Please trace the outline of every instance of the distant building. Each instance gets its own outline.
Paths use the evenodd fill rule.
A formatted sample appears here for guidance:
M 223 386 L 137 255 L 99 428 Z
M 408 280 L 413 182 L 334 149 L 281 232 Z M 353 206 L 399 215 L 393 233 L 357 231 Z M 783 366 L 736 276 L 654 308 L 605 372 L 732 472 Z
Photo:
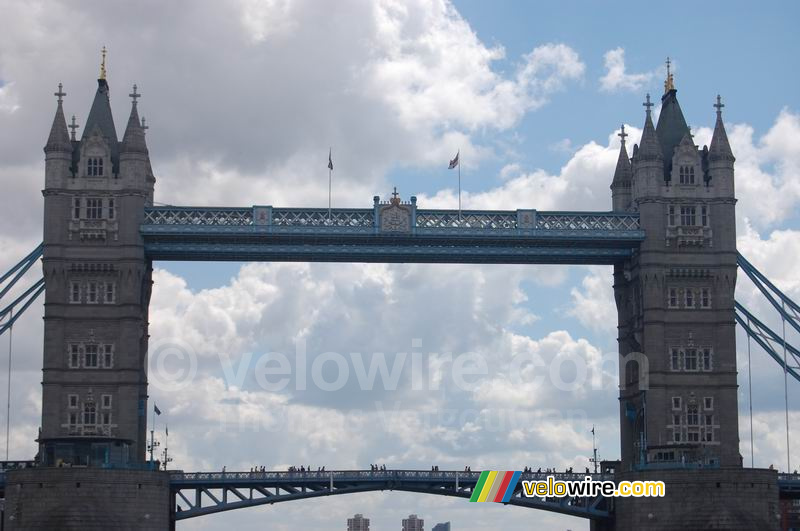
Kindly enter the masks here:
M 355 514 L 353 518 L 348 518 L 347 523 L 347 531 L 369 531 L 370 527 L 370 521 L 368 518 L 364 518 L 362 514 Z
M 432 531 L 451 531 L 451 526 L 450 522 L 445 522 L 447 523 L 439 523 L 435 525 L 432 529 Z
M 402 531 L 424 531 L 424 520 L 420 518 L 415 514 L 411 514 L 407 519 L 402 519 Z

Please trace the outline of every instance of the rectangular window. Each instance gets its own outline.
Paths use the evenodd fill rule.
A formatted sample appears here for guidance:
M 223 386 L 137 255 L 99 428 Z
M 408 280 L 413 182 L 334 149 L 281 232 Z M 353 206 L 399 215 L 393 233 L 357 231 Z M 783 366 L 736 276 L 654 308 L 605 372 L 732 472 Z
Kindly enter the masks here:
M 694 371 L 698 370 L 697 349 L 686 349 L 685 353 L 684 362 L 684 366 L 685 370 L 690 371 Z
M 668 208 L 668 225 L 671 226 L 675 226 L 676 222 L 675 206 L 671 204 Z
M 700 295 L 700 307 L 706 309 L 710 308 L 710 288 L 702 288 Z
M 687 425 L 692 426 L 697 426 L 699 423 L 699 418 L 697 406 L 690 406 L 687 410 Z
M 680 356 L 679 349 L 673 347 L 671 350 L 671 370 L 676 371 L 680 371 Z
M 102 425 L 108 426 L 111 422 L 110 420 L 111 414 L 108 412 L 102 412 L 101 415 L 101 421 Z
M 701 225 L 704 227 L 708 227 L 708 207 L 704 204 L 701 208 Z
M 704 409 L 707 410 L 713 410 L 713 397 L 704 397 L 703 402 L 704 400 Z
M 89 281 L 87 284 L 87 303 L 94 304 L 98 302 L 98 283 L 94 281 Z
M 677 428 L 674 432 L 673 438 L 674 442 L 681 442 L 682 438 L 681 437 L 681 431 L 678 429 Z
M 687 441 L 690 442 L 699 442 L 700 438 L 699 435 L 699 431 L 695 430 L 690 430 L 687 434 Z
M 695 184 L 695 179 L 694 166 L 680 166 L 679 171 L 679 180 L 680 184 Z
M 708 428 L 705 432 L 705 439 L 703 439 L 707 442 L 712 442 L 714 441 L 713 434 L 713 430 L 712 428 Z
M 707 426 L 712 426 L 713 424 L 713 415 L 705 415 L 704 418 L 704 424 Z
M 83 416 L 83 425 L 96 425 L 96 409 L 94 404 L 87 404 L 84 409 Z
M 101 406 L 103 409 L 107 409 L 111 408 L 112 395 L 108 394 L 104 394 L 102 395 L 101 396 Z
M 696 225 L 696 206 L 681 206 L 680 209 L 681 221 L 681 225 L 686 226 L 692 226 Z
M 84 366 L 87 368 L 98 368 L 98 345 L 94 344 L 89 344 L 85 346 L 85 361 Z
M 102 200 L 98 198 L 86 198 L 86 219 L 102 219 Z
M 668 306 L 671 308 L 677 308 L 678 306 L 678 292 L 677 288 L 669 288 Z
M 70 284 L 70 291 L 69 302 L 72 304 L 77 304 L 81 302 L 80 283 L 76 281 L 72 281 Z
M 73 219 L 77 220 L 80 219 L 81 199 L 76 197 L 73 201 Z
M 676 414 L 677 415 L 673 415 L 673 424 L 676 426 L 680 426 L 681 424 L 681 416 Z
M 681 397 L 672 397 L 672 409 L 676 410 L 680 410 L 682 407 L 681 401 Z
M 103 358 L 103 368 L 112 368 L 113 364 L 113 345 L 109 344 L 105 344 L 107 345 L 103 345 L 103 355 L 102 360 Z
M 109 198 L 108 201 L 107 205 L 108 205 L 107 209 L 108 213 L 107 217 L 110 221 L 111 220 L 115 219 L 115 199 L 113 198 Z
M 78 406 L 78 395 L 74 394 L 69 394 L 68 397 L 68 404 L 69 408 L 77 408 Z
M 704 348 L 702 351 L 702 371 L 712 371 L 712 350 L 709 348 Z
M 685 307 L 688 309 L 693 309 L 695 305 L 694 295 L 694 291 L 690 288 L 686 288 L 685 291 Z
M 104 285 L 104 293 L 103 302 L 106 304 L 113 304 L 115 301 L 115 284 L 112 282 L 106 282 Z
M 71 344 L 69 350 L 69 368 L 79 368 L 80 364 L 80 356 L 79 345 L 75 344 Z
M 69 426 L 71 427 L 75 427 L 78 423 L 78 414 L 74 412 L 70 412 L 69 415 Z

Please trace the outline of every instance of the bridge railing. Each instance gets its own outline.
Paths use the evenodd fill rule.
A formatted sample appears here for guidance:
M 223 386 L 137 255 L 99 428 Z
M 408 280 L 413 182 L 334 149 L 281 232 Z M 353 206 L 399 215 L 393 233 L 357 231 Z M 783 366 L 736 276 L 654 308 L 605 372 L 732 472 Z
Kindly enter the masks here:
M 247 207 L 185 207 L 167 206 L 145 208 L 144 225 L 211 226 L 227 227 L 266 226 L 281 228 L 356 228 L 371 229 L 376 227 L 378 221 L 377 210 L 368 208 L 352 209 Z M 534 210 L 472 210 L 414 209 L 414 229 L 465 229 L 495 231 L 524 230 L 591 231 L 639 231 L 640 227 L 638 214 L 606 212 L 538 212 Z
M 309 480 L 370 480 L 383 481 L 387 480 L 452 481 L 458 480 L 467 482 L 479 480 L 481 471 L 436 471 L 414 470 L 332 470 L 330 471 L 272 471 L 194 472 L 175 471 L 170 473 L 171 482 L 175 483 L 188 482 L 215 482 L 258 481 L 286 481 L 291 482 Z M 590 475 L 594 480 L 613 480 L 615 476 L 608 474 L 594 474 L 558 472 L 528 472 L 521 474 L 520 479 L 527 480 L 544 480 L 552 475 L 557 480 L 570 480 L 579 481 Z

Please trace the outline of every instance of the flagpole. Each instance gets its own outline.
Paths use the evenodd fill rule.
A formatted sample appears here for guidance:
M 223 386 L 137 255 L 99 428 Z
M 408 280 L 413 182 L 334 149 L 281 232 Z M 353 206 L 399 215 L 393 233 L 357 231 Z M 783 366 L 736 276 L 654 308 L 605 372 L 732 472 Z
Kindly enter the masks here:
M 461 164 L 460 158 L 459 157 L 458 166 L 458 218 L 460 222 L 462 218 L 461 211 L 461 174 L 460 170 Z M 460 147 L 458 153 L 460 156 Z
M 331 206 L 332 184 L 332 170 L 331 165 L 332 147 L 329 150 L 329 166 L 328 164 L 329 172 L 329 197 L 328 214 L 328 218 L 330 222 L 331 216 Z
M 154 453 L 154 438 L 155 416 L 155 403 L 154 406 L 153 415 L 152 419 L 151 432 L 150 455 L 150 464 L 152 469 L 154 458 L 153 451 Z

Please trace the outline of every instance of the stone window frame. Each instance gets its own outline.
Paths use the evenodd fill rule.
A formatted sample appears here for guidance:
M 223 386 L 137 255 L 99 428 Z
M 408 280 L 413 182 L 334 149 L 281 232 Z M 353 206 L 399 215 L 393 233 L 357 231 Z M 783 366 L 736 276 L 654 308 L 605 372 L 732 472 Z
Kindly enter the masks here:
M 116 300 L 116 283 L 112 281 L 106 281 L 97 283 L 101 286 L 99 300 L 99 304 L 115 304 Z
M 698 298 L 699 306 L 697 306 L 701 309 L 711 309 L 712 305 L 711 287 L 699 287 L 700 295 Z
M 104 410 L 99 412 L 99 421 L 96 425 L 106 426 L 110 426 L 112 421 L 112 412 L 109 410 Z
M 103 157 L 88 157 L 87 160 L 87 176 L 92 177 L 100 177 L 104 176 L 104 164 Z
M 703 397 L 703 407 L 704 411 L 713 411 L 714 409 L 714 398 L 712 397 Z
M 68 343 L 67 348 L 67 367 L 71 369 L 77 369 L 81 368 L 82 360 L 83 348 L 81 343 Z
M 105 343 L 101 345 L 100 352 L 100 364 L 102 369 L 111 369 L 114 367 L 114 363 L 115 347 L 113 343 Z
M 86 197 L 84 200 L 84 219 L 91 220 L 100 220 L 104 219 L 103 213 L 103 208 L 104 202 L 102 197 Z
M 72 393 L 67 395 L 67 404 L 69 409 L 75 409 L 77 410 L 79 406 L 79 395 L 77 394 Z
M 82 286 L 80 281 L 75 280 L 71 280 L 69 290 L 68 296 L 68 300 L 69 304 L 81 304 L 83 291 Z
M 683 309 L 696 309 L 697 298 L 694 292 L 694 288 L 690 287 L 685 287 L 683 290 Z
M 678 396 L 673 396 L 671 399 L 672 410 L 675 411 L 681 411 L 682 409 L 682 397 Z
M 101 394 L 100 400 L 101 408 L 102 409 L 111 409 L 112 407 L 112 402 L 113 398 L 112 394 Z
M 88 401 L 84 403 L 82 411 L 82 426 L 97 426 L 97 408 L 96 404 L 92 401 Z
M 100 369 L 100 344 L 95 342 L 89 342 L 84 344 L 83 368 L 90 369 Z M 89 358 L 90 354 L 94 356 L 94 360 L 96 363 L 92 365 L 89 364 Z M 89 352 L 90 346 L 94 352 Z
M 695 178 L 695 166 L 692 164 L 688 165 L 679 165 L 679 185 L 693 185 L 697 184 Z
M 79 411 L 70 411 L 67 415 L 67 425 L 70 427 L 76 427 L 80 425 L 80 420 Z
M 678 309 L 680 306 L 679 301 L 680 303 L 679 291 L 678 287 L 671 287 L 673 286 L 667 288 L 667 307 L 670 309 Z
M 86 304 L 100 304 L 100 295 L 101 291 L 100 286 L 101 282 L 97 280 L 88 280 L 85 282 L 86 288 L 86 296 L 85 298 Z
M 680 214 L 680 226 L 693 227 L 697 226 L 697 205 L 692 204 L 688 205 L 681 205 L 679 210 Z

